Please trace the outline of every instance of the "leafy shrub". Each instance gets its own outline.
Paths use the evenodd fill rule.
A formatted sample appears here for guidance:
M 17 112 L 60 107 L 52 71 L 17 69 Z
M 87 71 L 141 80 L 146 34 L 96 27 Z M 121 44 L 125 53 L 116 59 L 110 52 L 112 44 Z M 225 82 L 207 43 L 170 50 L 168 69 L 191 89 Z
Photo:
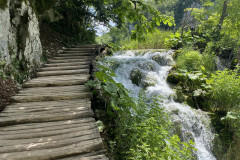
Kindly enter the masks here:
M 178 30 L 175 34 L 171 34 L 169 37 L 171 38 L 166 38 L 165 41 L 165 45 L 169 48 L 177 49 L 188 46 L 194 46 L 196 48 L 200 49 L 204 49 L 206 45 L 206 38 L 205 36 L 193 35 L 192 34 L 192 33 L 189 29 L 188 31 L 183 33 L 182 35 L 180 32 L 180 30 Z
M 128 92 L 127 89 L 125 89 L 123 85 L 119 83 L 116 83 L 113 78 L 114 77 L 116 76 L 114 72 L 108 68 L 102 65 L 98 65 L 98 71 L 99 72 L 95 73 L 96 80 L 91 80 L 86 83 L 86 85 L 92 87 L 97 90 L 97 94 L 99 99 L 101 99 L 107 103 L 107 107 L 108 115 L 113 117 L 117 115 L 112 111 L 125 110 L 123 111 L 128 111 L 130 110 L 126 108 L 132 107 L 132 109 L 135 105 L 135 104 L 134 100 L 130 97 Z
M 178 57 L 176 63 L 177 61 L 177 65 L 178 69 L 190 71 L 194 71 L 198 70 L 203 63 L 203 56 L 197 51 L 189 51 L 187 52 L 182 52 Z
M 158 99 L 148 100 L 142 93 L 137 101 L 129 96 L 129 94 L 122 84 L 115 82 L 113 78 L 116 75 L 109 68 L 99 64 L 98 67 L 98 72 L 95 74 L 96 80 L 92 80 L 87 83 L 88 86 L 95 88 L 95 91 L 100 99 L 107 103 L 107 112 L 112 118 L 111 130 L 109 131 L 112 138 L 109 143 L 112 148 L 112 153 L 115 159 L 139 159 L 158 160 L 162 159 L 187 160 L 192 158 L 192 143 L 184 143 L 175 135 L 171 135 L 171 124 L 166 113 L 160 106 Z
M 191 141 L 190 144 L 181 142 L 178 136 L 170 134 L 171 128 L 172 127 L 167 115 L 163 109 L 159 107 L 160 105 L 157 99 L 153 100 L 149 103 L 145 102 L 147 101 L 141 94 L 138 101 L 137 109 L 133 110 L 135 114 L 131 114 L 127 115 L 123 113 L 118 123 L 117 135 L 115 139 L 117 142 L 118 147 L 117 148 L 118 151 L 124 151 L 124 159 L 129 159 L 133 160 L 137 159 L 150 160 L 175 159 L 173 160 L 188 160 L 192 158 L 192 145 Z
M 230 111 L 232 109 L 240 103 L 240 77 L 238 74 L 239 69 L 235 70 L 231 70 L 217 71 L 216 74 L 211 75 L 213 76 L 206 82 L 212 86 L 211 93 L 213 101 L 212 100 L 213 106 L 213 108 L 222 110 L 226 111 Z
M 223 142 L 227 144 L 228 148 L 227 152 L 226 153 L 226 159 L 236 159 L 239 157 L 240 139 L 240 114 L 239 109 L 240 111 L 240 83 L 239 68 L 235 69 L 237 70 L 231 70 L 217 71 L 215 75 L 214 73 L 211 78 L 206 82 L 211 85 L 211 100 L 210 102 L 213 109 L 219 113 L 223 113 L 220 118 L 220 122 L 223 126 L 221 129 L 220 135 L 221 135 Z M 227 141 L 225 137 L 231 137 L 230 141 Z

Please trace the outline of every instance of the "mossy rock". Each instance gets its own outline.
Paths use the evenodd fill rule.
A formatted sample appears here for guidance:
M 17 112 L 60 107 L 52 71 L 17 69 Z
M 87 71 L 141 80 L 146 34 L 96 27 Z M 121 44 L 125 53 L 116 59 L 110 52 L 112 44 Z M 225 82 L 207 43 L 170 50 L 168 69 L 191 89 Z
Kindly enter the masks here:
M 138 86 L 140 86 L 141 81 L 143 76 L 142 71 L 141 73 L 140 69 L 133 69 L 130 74 L 130 78 L 132 82 L 132 83 Z
M 181 90 L 177 90 L 175 95 L 173 99 L 174 99 L 174 101 L 181 103 L 183 103 L 185 101 L 185 97 L 182 92 Z
M 175 84 L 175 85 L 179 83 L 181 81 L 181 77 L 176 73 L 173 73 L 169 74 L 167 78 L 167 82 L 172 83 L 170 84 Z
M 230 65 L 230 69 L 235 69 L 238 63 L 239 63 L 237 58 L 233 59 Z
M 183 137 L 184 141 L 188 141 L 192 140 L 194 143 L 194 137 L 192 133 L 188 131 L 183 134 L 184 138 Z
M 194 107 L 195 105 L 195 103 L 191 95 L 189 95 L 188 97 L 187 95 L 186 101 L 188 105 Z
M 226 157 L 223 155 L 225 155 L 227 150 L 229 149 L 225 147 L 219 135 L 215 135 L 215 137 L 213 141 L 213 151 L 212 149 L 213 154 L 217 157 L 218 160 L 223 160 L 224 158 L 222 157 Z
M 8 0 L 0 0 L 0 9 L 4 9 L 8 6 L 7 5 Z
M 154 76 L 150 74 L 146 74 L 143 78 L 142 82 L 141 80 L 141 86 L 142 84 L 143 88 L 145 88 L 156 85 L 157 83 L 157 78 Z
M 156 55 L 152 57 L 152 60 L 156 61 L 158 64 L 162 66 L 173 65 L 174 63 L 171 55 L 162 54 L 160 55 Z
M 178 56 L 182 51 L 181 49 L 177 50 L 176 50 L 173 55 L 174 56 L 172 56 L 174 60 L 176 60 Z
M 144 70 L 151 71 L 155 71 L 156 69 L 155 65 L 151 62 L 145 62 L 141 63 L 137 66 L 140 68 Z
M 182 128 L 182 122 L 179 120 L 177 120 L 173 122 L 173 130 L 174 134 L 178 135 L 181 140 L 183 139 Z

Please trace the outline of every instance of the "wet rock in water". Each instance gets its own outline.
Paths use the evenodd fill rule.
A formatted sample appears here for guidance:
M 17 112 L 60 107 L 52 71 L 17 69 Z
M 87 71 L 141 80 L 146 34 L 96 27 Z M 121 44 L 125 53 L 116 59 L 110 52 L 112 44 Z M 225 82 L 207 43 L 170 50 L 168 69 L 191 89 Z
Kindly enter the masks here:
M 168 82 L 172 84 L 178 84 L 181 80 L 181 76 L 180 78 L 179 74 L 175 73 L 170 73 L 172 74 L 169 74 L 167 78 L 167 82 Z
M 153 71 L 157 70 L 156 69 L 155 65 L 151 62 L 145 62 L 141 63 L 137 66 L 140 68 L 144 70 Z
M 152 57 L 152 60 L 156 61 L 159 65 L 163 66 L 172 65 L 174 64 L 174 61 L 171 55 L 165 54 L 159 54 L 161 55 L 156 55 Z
M 145 88 L 156 85 L 157 83 L 157 79 L 154 75 L 150 74 L 146 74 L 143 78 L 141 84 L 143 87 L 144 88 Z
M 173 97 L 174 101 L 181 103 L 183 103 L 185 100 L 185 98 L 181 90 L 177 90 L 175 95 Z
M 179 115 L 179 111 L 180 113 L 179 109 L 174 109 L 176 110 L 172 110 L 172 113 L 176 115 Z
M 173 123 L 173 132 L 177 135 L 178 135 L 181 140 L 183 139 L 182 128 L 182 122 L 179 120 L 175 120 Z
M 130 78 L 133 84 L 136 84 L 138 87 L 140 85 L 143 75 L 141 71 L 138 69 L 133 69 L 130 74 Z
M 220 160 L 221 160 L 225 159 L 223 158 L 228 149 L 229 148 L 225 147 L 219 136 L 220 135 L 215 135 L 215 137 L 213 141 L 213 151 L 212 149 L 213 154 Z
M 195 134 L 195 136 L 200 136 L 202 130 L 202 126 L 198 126 L 200 125 L 196 122 L 195 122 L 192 127 L 192 129 Z
M 183 137 L 184 142 L 185 141 L 190 141 L 191 139 L 193 143 L 194 141 L 194 137 L 192 133 L 188 131 L 186 132 L 184 132 Z

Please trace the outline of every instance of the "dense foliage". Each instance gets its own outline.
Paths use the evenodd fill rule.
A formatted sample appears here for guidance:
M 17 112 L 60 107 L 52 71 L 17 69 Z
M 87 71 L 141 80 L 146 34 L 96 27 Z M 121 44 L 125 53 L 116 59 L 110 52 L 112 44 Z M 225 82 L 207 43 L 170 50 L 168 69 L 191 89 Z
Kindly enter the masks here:
M 122 84 L 116 83 L 113 78 L 116 75 L 110 69 L 103 66 L 104 65 L 98 65 L 99 71 L 95 74 L 96 80 L 87 82 L 87 85 L 97 89 L 95 92 L 101 100 L 102 99 L 107 105 L 107 114 L 112 117 L 112 122 L 111 126 L 115 128 L 114 130 L 109 130 L 112 138 L 110 144 L 112 147 L 112 153 L 116 159 L 147 159 L 151 160 L 162 159 L 170 159 L 174 160 L 179 159 L 192 159 L 193 143 L 182 143 L 177 135 L 172 135 L 171 124 L 165 111 L 159 107 L 160 105 L 158 97 L 150 101 L 145 98 L 144 94 L 141 93 L 138 100 L 134 100 L 129 94 Z
M 194 7 L 185 9 L 189 14 L 190 18 L 186 24 L 182 23 L 181 27 L 176 33 L 171 35 L 169 39 L 166 39 L 166 44 L 168 47 L 177 49 L 184 48 L 176 53 L 175 58 L 177 63 L 172 72 L 168 78 L 169 82 L 177 85 L 178 93 L 183 93 L 183 95 L 179 94 L 177 99 L 179 100 L 186 101 L 189 105 L 215 113 L 212 119 L 217 133 L 219 134 L 222 144 L 227 152 L 221 149 L 221 153 L 215 153 L 218 159 L 236 159 L 240 156 L 236 151 L 240 149 L 239 140 L 239 106 L 240 102 L 239 95 L 239 89 L 240 85 L 239 70 L 236 66 L 238 62 L 240 50 L 239 47 L 240 43 L 239 38 L 239 15 L 239 3 L 234 0 L 216 0 L 214 1 L 206 0 L 201 2 L 201 7 Z M 229 69 L 218 71 L 219 60 L 217 59 L 217 55 L 223 61 L 227 61 Z

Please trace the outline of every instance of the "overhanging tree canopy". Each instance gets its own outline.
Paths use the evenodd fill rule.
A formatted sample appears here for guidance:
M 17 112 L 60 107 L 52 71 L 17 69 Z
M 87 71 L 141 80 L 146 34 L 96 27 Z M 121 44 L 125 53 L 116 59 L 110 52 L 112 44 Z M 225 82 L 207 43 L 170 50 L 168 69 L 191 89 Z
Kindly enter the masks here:
M 143 33 L 152 32 L 154 28 L 162 23 L 172 26 L 174 23 L 173 17 L 168 16 L 161 14 L 158 10 L 147 4 L 145 0 L 53 0 L 55 4 L 48 0 L 42 0 L 37 2 L 43 9 L 45 5 L 48 10 L 49 6 L 46 4 L 51 4 L 51 8 L 64 18 L 62 19 L 65 23 L 67 29 L 78 32 L 83 29 L 89 28 L 92 24 L 93 21 L 97 21 L 104 22 L 105 25 L 108 25 L 111 20 L 120 27 L 124 22 L 128 21 L 136 23 L 134 31 L 132 31 L 132 38 L 137 39 L 143 39 Z M 152 19 L 145 18 L 144 12 L 148 12 L 151 15 Z

